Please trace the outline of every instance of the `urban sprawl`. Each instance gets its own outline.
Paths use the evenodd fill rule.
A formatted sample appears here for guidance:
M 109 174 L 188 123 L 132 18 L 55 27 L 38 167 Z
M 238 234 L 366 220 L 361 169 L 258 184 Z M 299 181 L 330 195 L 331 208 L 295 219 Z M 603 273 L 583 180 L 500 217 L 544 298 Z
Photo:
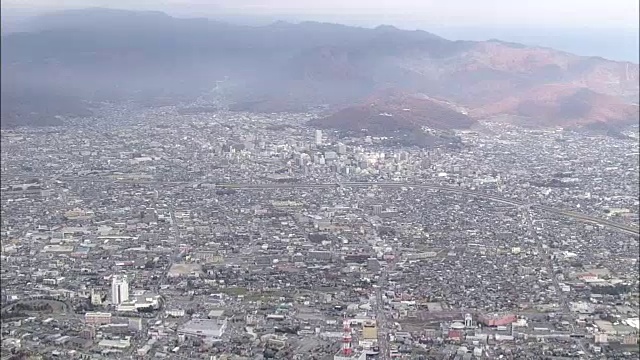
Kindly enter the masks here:
M 335 359 L 637 359 L 639 330 L 638 149 L 637 131 L 615 136 L 579 133 L 559 129 L 535 130 L 484 122 L 477 129 L 457 132 L 460 142 L 447 146 L 423 148 L 395 145 L 378 136 L 353 136 L 305 125 L 314 114 L 255 114 L 169 107 L 147 109 L 104 105 L 92 118 L 68 119 L 65 127 L 2 130 L 2 196 L 1 231 L 2 359 Z

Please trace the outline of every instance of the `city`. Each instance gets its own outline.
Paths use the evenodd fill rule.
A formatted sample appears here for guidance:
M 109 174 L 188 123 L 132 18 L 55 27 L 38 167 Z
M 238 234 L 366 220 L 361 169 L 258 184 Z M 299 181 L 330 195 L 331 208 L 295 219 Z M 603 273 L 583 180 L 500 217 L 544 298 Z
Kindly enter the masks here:
M 639 330 L 639 172 L 637 127 L 617 137 L 555 129 L 541 130 L 489 122 L 454 133 L 460 141 L 435 147 L 402 146 L 379 136 L 357 136 L 307 125 L 315 113 L 259 114 L 181 106 L 147 108 L 130 105 L 104 105 L 90 117 L 65 119 L 68 126 L 2 129 L 2 275 L 2 354 L 3 358 L 134 359 L 498 359 L 637 359 Z

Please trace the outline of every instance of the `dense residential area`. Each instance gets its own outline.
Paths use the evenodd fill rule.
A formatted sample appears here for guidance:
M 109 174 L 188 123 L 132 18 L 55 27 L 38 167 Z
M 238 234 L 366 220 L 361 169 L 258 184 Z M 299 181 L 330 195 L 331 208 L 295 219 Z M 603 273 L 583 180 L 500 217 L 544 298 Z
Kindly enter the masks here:
M 638 358 L 638 141 L 634 131 L 616 137 L 557 129 L 536 130 L 489 122 L 447 135 L 433 146 L 400 145 L 383 136 L 354 136 L 339 130 L 318 129 L 308 124 L 317 116 L 311 113 L 258 114 L 171 107 L 143 108 L 111 105 L 103 107 L 92 117 L 66 120 L 67 126 L 2 130 L 2 358 L 135 359 L 443 359 Z M 423 129 L 435 137 L 445 136 L 436 129 Z

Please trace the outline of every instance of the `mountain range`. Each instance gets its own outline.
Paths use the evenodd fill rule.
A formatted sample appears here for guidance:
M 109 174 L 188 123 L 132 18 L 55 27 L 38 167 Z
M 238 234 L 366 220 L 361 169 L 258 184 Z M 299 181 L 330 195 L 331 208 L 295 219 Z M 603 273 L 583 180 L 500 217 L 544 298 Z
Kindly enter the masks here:
M 638 121 L 639 64 L 612 61 L 594 57 L 582 57 L 546 48 L 537 48 L 499 41 L 451 41 L 424 31 L 407 31 L 388 26 L 370 29 L 323 23 L 307 22 L 296 24 L 277 22 L 267 26 L 240 26 L 203 19 L 180 19 L 156 12 L 137 12 L 101 9 L 86 9 L 47 14 L 36 19 L 37 28 L 29 32 L 8 34 L 2 37 L 2 125 L 56 124 L 56 116 L 85 115 L 91 103 L 98 101 L 129 101 L 146 103 L 172 103 L 196 98 L 221 84 L 232 110 L 265 112 L 302 111 L 322 105 L 329 112 L 328 116 L 314 121 L 316 126 L 350 129 L 371 128 L 379 132 L 420 127 L 451 128 L 467 127 L 480 119 L 511 116 L 534 126 L 567 126 L 591 124 L 624 124 Z

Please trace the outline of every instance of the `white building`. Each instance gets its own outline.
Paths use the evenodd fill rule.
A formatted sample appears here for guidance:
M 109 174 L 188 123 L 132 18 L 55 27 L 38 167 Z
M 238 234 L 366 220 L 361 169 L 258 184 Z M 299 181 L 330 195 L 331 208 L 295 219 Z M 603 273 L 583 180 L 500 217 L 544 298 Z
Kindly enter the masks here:
M 112 304 L 118 305 L 129 300 L 129 285 L 126 276 L 120 276 L 114 275 L 112 281 Z
M 367 352 L 359 352 L 357 351 L 348 356 L 344 355 L 341 349 L 337 354 L 335 354 L 333 359 L 336 360 L 366 360 L 367 356 Z
M 322 145 L 322 131 L 320 130 L 315 130 L 315 145 Z
M 144 295 L 136 296 L 128 300 L 121 303 L 116 307 L 117 311 L 128 312 L 138 311 L 138 309 L 146 308 L 150 308 L 159 309 L 159 302 L 161 297 L 158 295 L 146 295 L 142 294 Z
M 127 339 L 116 340 L 112 340 L 106 339 L 101 340 L 98 345 L 102 347 L 112 348 L 119 349 L 125 349 L 131 346 L 131 343 L 129 338 L 125 338 Z
M 181 317 L 185 316 L 186 313 L 185 310 L 180 309 L 177 309 L 173 310 L 166 310 L 165 312 L 167 316 L 174 317 Z
M 99 292 L 94 289 L 92 289 L 91 292 L 91 297 L 90 295 L 92 305 L 101 305 L 102 303 L 102 296 Z
M 202 337 L 200 338 L 220 339 L 226 330 L 227 324 L 227 319 L 193 319 L 178 328 L 178 334 L 181 335 Z

